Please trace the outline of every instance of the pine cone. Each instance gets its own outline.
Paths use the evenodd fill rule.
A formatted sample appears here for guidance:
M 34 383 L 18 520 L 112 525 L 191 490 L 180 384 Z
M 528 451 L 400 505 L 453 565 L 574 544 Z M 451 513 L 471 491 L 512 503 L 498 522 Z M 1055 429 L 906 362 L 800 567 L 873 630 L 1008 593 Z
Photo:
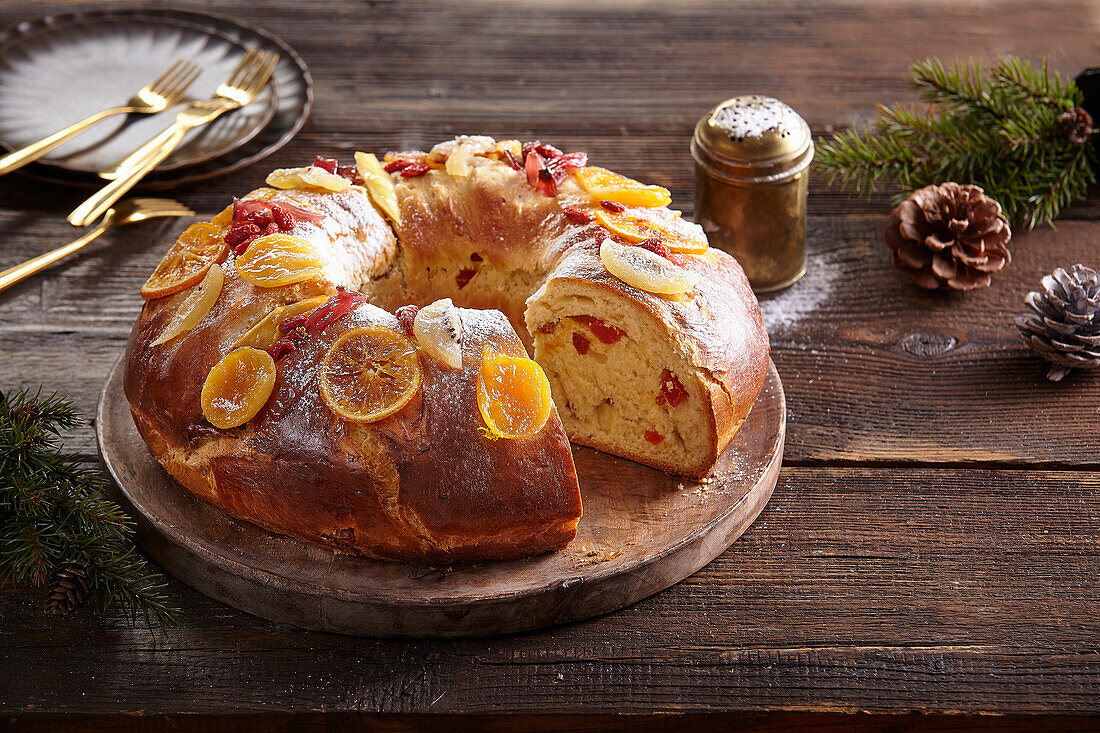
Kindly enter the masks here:
M 1072 143 L 1081 144 L 1087 142 L 1092 132 L 1093 119 L 1085 109 L 1079 107 L 1062 113 L 1058 119 L 1059 132 Z
M 1078 263 L 1068 271 L 1060 267 L 1042 279 L 1043 292 L 1029 292 L 1024 301 L 1032 312 L 1017 318 L 1015 322 L 1027 344 L 1052 365 L 1046 377 L 1053 381 L 1059 381 L 1074 368 L 1095 368 L 1100 366 L 1100 277 L 1096 271 Z
M 90 591 L 90 584 L 86 568 L 82 564 L 69 562 L 63 564 L 54 572 L 45 603 L 45 609 L 46 614 L 66 615 L 84 603 Z
M 958 290 L 969 290 L 987 287 L 991 284 L 991 273 L 999 271 L 1012 261 L 1007 245 L 1011 237 L 1011 230 L 998 202 L 986 196 L 980 187 L 949 182 L 938 186 L 928 186 L 914 192 L 891 212 L 891 219 L 884 232 L 885 241 L 893 251 L 893 265 L 909 273 L 918 286 L 929 289 L 946 288 Z

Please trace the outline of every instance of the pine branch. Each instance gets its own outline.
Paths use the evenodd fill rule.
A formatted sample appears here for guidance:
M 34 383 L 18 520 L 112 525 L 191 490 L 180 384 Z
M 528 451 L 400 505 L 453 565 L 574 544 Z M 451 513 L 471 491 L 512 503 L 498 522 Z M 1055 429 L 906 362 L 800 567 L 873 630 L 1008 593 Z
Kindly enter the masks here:
M 1075 200 L 1083 197 L 1088 184 L 1095 180 L 1095 152 L 1089 141 L 1071 140 L 1060 119 L 1080 105 L 1082 95 L 1075 85 L 1049 69 L 1047 61 L 1040 68 L 1029 62 L 1006 57 L 984 78 L 979 64 L 954 62 L 947 66 L 935 58 L 912 64 L 912 82 L 929 104 L 927 109 L 907 105 L 879 106 L 879 116 L 870 131 L 849 130 L 819 142 L 815 165 L 829 184 L 839 184 L 866 195 L 891 186 L 901 200 L 916 188 L 950 181 L 980 185 L 989 196 L 1000 202 L 1007 217 L 1026 228 L 1050 223 Z
M 119 606 L 134 620 L 141 616 L 147 624 L 167 625 L 175 621 L 180 611 L 168 605 L 160 579 L 148 572 L 147 564 L 136 552 L 132 543 L 133 525 L 118 506 L 104 497 L 106 481 L 100 472 L 83 464 L 79 456 L 61 451 L 60 432 L 77 428 L 82 422 L 72 403 L 55 394 L 47 397 L 24 390 L 0 393 L 0 574 L 8 575 L 18 583 L 43 586 L 55 570 L 70 562 L 85 567 L 95 599 L 100 608 Z

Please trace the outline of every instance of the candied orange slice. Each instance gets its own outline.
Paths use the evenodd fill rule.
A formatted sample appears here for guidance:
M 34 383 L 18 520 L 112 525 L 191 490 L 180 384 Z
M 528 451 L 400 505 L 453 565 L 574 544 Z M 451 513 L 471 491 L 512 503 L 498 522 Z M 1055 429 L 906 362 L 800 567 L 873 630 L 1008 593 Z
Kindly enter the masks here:
M 283 306 L 277 307 L 271 311 L 233 344 L 234 348 L 245 346 L 252 347 L 267 351 L 283 336 L 279 329 L 280 324 L 287 319 L 301 314 L 323 305 L 329 300 L 329 296 L 323 295 Z
M 599 223 L 613 233 L 633 242 L 639 242 L 646 239 L 657 238 L 671 251 L 687 254 L 698 254 L 708 249 L 708 241 L 703 237 L 688 237 L 672 224 L 626 212 L 614 212 L 602 208 L 594 211 L 594 216 Z
M 200 400 L 203 414 L 210 423 L 219 428 L 226 429 L 240 426 L 252 419 L 266 403 L 274 388 L 276 373 L 275 362 L 266 351 L 247 347 L 235 349 L 228 354 L 211 369 L 202 388 Z
M 541 367 L 530 359 L 492 352 L 488 348 L 484 352 L 476 389 L 478 407 L 486 427 L 486 434 L 491 438 L 519 439 L 535 435 L 543 428 L 549 416 L 552 405 L 550 386 L 546 376 Z
M 607 200 L 627 206 L 664 207 L 671 203 L 671 196 L 669 191 L 663 187 L 645 184 L 597 166 L 588 166 L 584 168 L 573 170 L 572 174 L 582 188 L 598 200 Z
M 360 422 L 374 422 L 395 413 L 407 404 L 419 390 L 421 382 L 421 370 L 416 347 L 405 335 L 389 328 L 372 325 L 352 329 L 338 338 L 329 349 L 321 365 L 321 393 L 324 400 L 334 412 L 350 420 Z
M 303 281 L 320 274 L 325 263 L 309 241 L 303 238 L 280 233 L 257 237 L 235 261 L 236 269 L 242 278 L 260 287 L 278 287 Z
M 202 281 L 213 264 L 222 261 L 227 254 L 228 246 L 224 240 L 222 228 L 211 223 L 195 223 L 187 228 L 169 250 L 140 290 L 144 299 L 153 299 L 171 295 L 186 289 Z
M 224 274 L 221 266 L 215 263 L 210 268 L 194 292 L 190 293 L 179 306 L 157 339 L 152 342 L 150 346 L 157 346 L 192 330 L 205 316 L 211 309 L 221 293 L 224 281 Z

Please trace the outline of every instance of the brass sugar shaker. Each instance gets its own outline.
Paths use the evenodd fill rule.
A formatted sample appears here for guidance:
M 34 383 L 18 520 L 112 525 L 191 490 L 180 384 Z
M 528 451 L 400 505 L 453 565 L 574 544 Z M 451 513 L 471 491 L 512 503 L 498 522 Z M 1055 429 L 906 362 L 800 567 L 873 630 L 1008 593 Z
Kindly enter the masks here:
M 695 127 L 691 148 L 695 164 L 695 219 L 707 234 L 710 244 L 733 255 L 744 269 L 754 290 L 759 293 L 783 289 L 798 280 L 806 271 L 806 208 L 809 166 L 815 152 L 809 126 L 791 107 L 776 99 L 755 94 L 725 100 L 701 119 Z

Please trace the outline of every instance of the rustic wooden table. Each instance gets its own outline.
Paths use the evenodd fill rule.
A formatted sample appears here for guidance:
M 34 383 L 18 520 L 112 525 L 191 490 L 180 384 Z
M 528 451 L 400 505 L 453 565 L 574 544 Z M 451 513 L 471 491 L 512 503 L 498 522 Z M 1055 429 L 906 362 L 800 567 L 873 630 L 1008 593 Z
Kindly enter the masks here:
M 517 636 L 467 641 L 374 640 L 300 631 L 237 612 L 171 580 L 167 590 L 186 612 L 180 627 L 155 633 L 89 610 L 58 620 L 41 613 L 42 592 L 2 586 L 0 600 L 0 720 L 50 730 L 61 713 L 77 714 L 88 729 L 147 723 L 167 729 L 184 721 L 218 729 L 230 726 L 331 728 L 356 721 L 399 731 L 414 723 L 445 731 L 457 721 L 422 714 L 472 715 L 472 729 L 591 729 L 626 725 L 618 714 L 679 713 L 642 724 L 657 731 L 717 721 L 764 728 L 809 724 L 953 728 L 971 725 L 1089 728 L 1089 719 L 957 717 L 961 714 L 1084 716 L 1100 712 L 1100 477 L 1100 375 L 1078 374 L 1052 385 L 1010 322 L 1041 275 L 1062 264 L 1100 264 L 1100 199 L 1094 191 L 1052 228 L 1015 236 L 1013 263 L 988 290 L 966 294 L 924 293 L 891 267 L 881 233 L 889 207 L 885 199 L 851 199 L 814 181 L 810 195 L 809 272 L 802 282 L 762 303 L 790 410 L 785 465 L 772 502 L 741 540 L 702 571 L 659 595 L 597 620 Z M 868 120 L 876 102 L 913 98 L 904 80 L 908 62 L 925 56 L 1052 55 L 1053 66 L 1070 75 L 1100 60 L 1100 18 L 1093 0 L 953 2 L 942 1 L 554 2 L 371 3 L 262 0 L 225 5 L 212 1 L 173 4 L 234 15 L 266 27 L 292 44 L 310 64 L 318 87 L 314 114 L 296 141 L 262 164 L 175 194 L 205 216 L 261 182 L 266 170 L 323 155 L 349 158 L 353 151 L 424 147 L 460 132 L 538 139 L 589 152 L 594 161 L 672 189 L 675 203 L 691 214 L 692 166 L 688 145 L 692 124 L 713 104 L 736 93 L 762 92 L 790 102 L 820 134 Z M 117 231 L 69 262 L 0 295 L 0 388 L 38 384 L 70 394 L 89 415 L 141 303 L 136 291 L 182 223 L 164 220 Z M 12 176 L 0 180 L 0 269 L 73 238 L 63 216 L 87 193 Z M 0 5 L 0 26 L 82 6 L 11 2 Z M 92 429 L 73 434 L 68 444 L 95 462 Z M 490 717 L 505 710 L 526 713 L 522 724 Z

